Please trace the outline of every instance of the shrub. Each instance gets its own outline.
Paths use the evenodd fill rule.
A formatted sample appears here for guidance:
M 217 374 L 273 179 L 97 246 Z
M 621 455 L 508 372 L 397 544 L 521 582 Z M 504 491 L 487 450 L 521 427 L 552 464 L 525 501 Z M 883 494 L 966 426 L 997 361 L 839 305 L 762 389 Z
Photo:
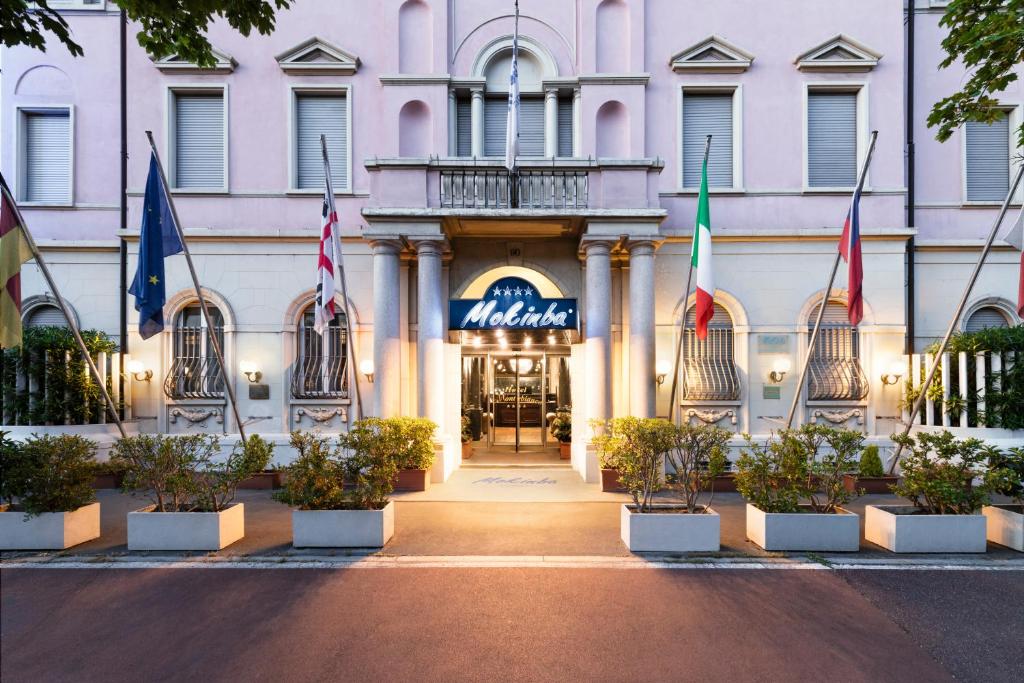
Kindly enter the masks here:
M 400 463 L 409 463 L 409 453 L 419 453 L 423 449 L 410 445 L 410 434 L 415 433 L 419 439 L 424 438 L 423 423 L 432 427 L 427 437 L 427 443 L 435 425 L 428 420 L 422 420 L 420 427 L 409 431 L 403 425 L 409 418 L 366 418 L 354 422 L 348 433 L 340 436 L 339 443 L 342 450 L 342 463 L 346 480 L 354 487 L 347 493 L 354 509 L 381 509 L 387 504 Z
M 799 443 L 790 438 L 769 438 L 762 447 L 748 434 L 744 434 L 748 449 L 743 450 L 736 464 L 737 468 L 735 479 L 737 489 L 747 501 L 764 512 L 773 513 L 786 513 L 799 512 L 799 502 L 803 491 L 802 484 L 807 478 L 807 463 Z
M 257 435 L 250 435 L 244 443 L 240 441 L 236 443 L 225 459 L 217 459 L 213 458 L 217 445 L 216 438 L 211 439 L 214 447 L 201 449 L 194 475 L 195 482 L 194 507 L 197 511 L 217 512 L 226 508 L 233 500 L 239 483 L 243 480 L 263 471 L 272 459 L 274 445 Z
M 291 435 L 290 445 L 298 452 L 296 459 L 284 468 L 286 475 L 283 488 L 273 494 L 274 499 L 290 506 L 305 510 L 334 510 L 347 508 L 347 502 L 344 491 L 344 469 L 325 439 L 319 435 L 294 431 Z
M 196 492 L 196 483 L 192 475 L 197 463 L 202 457 L 201 451 L 215 446 L 217 438 L 199 435 L 167 436 L 159 435 L 138 435 L 120 439 L 115 445 L 111 455 L 111 462 L 124 468 L 125 474 L 121 490 L 131 493 L 146 493 L 158 512 L 190 511 L 193 507 L 192 500 Z
M 879 449 L 877 445 L 872 444 L 865 447 L 860 459 L 858 467 L 858 472 L 861 477 L 884 477 L 884 468 L 879 453 Z
M 624 417 L 610 420 L 606 423 L 602 433 L 595 438 L 600 451 L 612 454 L 622 483 L 632 497 L 635 510 L 641 513 L 650 512 L 652 497 L 662 486 L 662 458 L 675 444 L 675 426 L 663 419 L 651 418 Z
M 988 498 L 988 485 L 972 486 L 972 480 L 980 473 L 980 467 L 986 460 L 984 444 L 980 439 L 972 438 L 957 440 L 949 430 L 936 433 L 921 432 L 916 437 L 909 435 L 893 435 L 893 440 L 905 449 L 906 453 L 901 460 L 901 482 L 891 488 L 896 494 L 908 499 L 917 509 L 929 514 L 975 514 Z
M 572 428 L 571 415 L 570 411 L 560 410 L 556 412 L 550 424 L 550 434 L 561 443 L 567 443 L 571 442 L 571 436 Z
M 16 501 L 20 508 L 30 516 L 46 513 L 73 511 L 95 500 L 95 494 L 91 486 L 96 443 L 79 435 L 34 435 L 21 444 L 15 444 L 5 437 L 3 447 L 4 472 L 3 497 L 12 503 Z
M 1024 447 L 1013 447 L 1003 452 L 988 453 L 988 470 L 985 475 L 985 483 L 993 492 L 1012 498 L 1017 505 L 1024 506 Z
M 9 432 L 0 430 L 0 501 L 13 506 L 15 499 L 23 495 L 25 486 L 30 469 L 27 465 L 24 453 L 19 443 L 9 438 Z
M 431 469 L 435 459 L 433 436 L 437 426 L 432 420 L 422 418 L 398 417 L 385 419 L 377 418 L 366 418 L 363 422 L 374 425 L 379 439 L 378 447 L 389 449 L 398 469 Z
M 724 472 L 727 462 L 726 450 L 731 433 L 726 430 L 709 425 L 693 425 L 686 424 L 674 428 L 672 445 L 665 456 L 675 471 L 675 476 L 670 486 L 685 501 L 688 512 L 706 512 L 714 495 L 713 487 L 714 478 Z M 698 505 L 700 493 L 705 490 L 710 490 L 709 501 L 702 507 Z
M 465 444 L 472 442 L 472 432 L 470 419 L 468 415 L 462 415 L 461 420 L 461 442 Z

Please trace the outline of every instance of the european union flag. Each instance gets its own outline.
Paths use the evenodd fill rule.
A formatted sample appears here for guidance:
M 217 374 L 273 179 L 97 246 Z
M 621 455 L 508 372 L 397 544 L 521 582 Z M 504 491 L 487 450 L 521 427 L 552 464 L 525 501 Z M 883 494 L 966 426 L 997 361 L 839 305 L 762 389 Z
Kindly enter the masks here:
M 154 153 L 151 159 L 144 200 L 137 269 L 133 282 L 129 290 L 135 297 L 135 308 L 139 313 L 139 334 L 145 340 L 164 330 L 163 306 L 166 300 L 164 258 L 184 251 L 171 211 L 166 190 L 163 185 L 157 159 Z

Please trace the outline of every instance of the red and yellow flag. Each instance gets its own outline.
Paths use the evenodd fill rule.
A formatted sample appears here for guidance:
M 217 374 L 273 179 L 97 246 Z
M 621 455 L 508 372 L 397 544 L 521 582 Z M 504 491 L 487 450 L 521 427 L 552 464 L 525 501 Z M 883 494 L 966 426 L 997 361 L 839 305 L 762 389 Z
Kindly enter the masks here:
M 0 201 L 0 347 L 5 348 L 20 346 L 22 339 L 20 270 L 22 264 L 31 259 L 31 252 L 12 200 L 4 187 Z

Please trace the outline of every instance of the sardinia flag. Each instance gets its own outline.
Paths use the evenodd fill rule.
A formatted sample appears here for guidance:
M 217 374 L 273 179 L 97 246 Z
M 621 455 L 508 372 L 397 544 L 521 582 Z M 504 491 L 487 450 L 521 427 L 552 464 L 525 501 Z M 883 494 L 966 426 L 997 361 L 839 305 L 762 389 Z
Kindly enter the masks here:
M 845 221 L 839 245 L 839 251 L 843 258 L 848 264 L 848 319 L 852 326 L 858 325 L 863 316 L 863 304 L 862 291 L 863 271 L 861 253 L 861 245 L 859 227 L 859 210 L 860 188 L 858 187 L 854 193 L 851 206 Z
M 699 339 L 705 340 L 707 336 L 707 324 L 713 318 L 714 306 L 713 298 L 715 289 L 713 276 L 712 249 L 707 173 L 707 158 L 703 163 L 695 230 L 692 251 L 691 262 L 696 271 L 696 334 Z

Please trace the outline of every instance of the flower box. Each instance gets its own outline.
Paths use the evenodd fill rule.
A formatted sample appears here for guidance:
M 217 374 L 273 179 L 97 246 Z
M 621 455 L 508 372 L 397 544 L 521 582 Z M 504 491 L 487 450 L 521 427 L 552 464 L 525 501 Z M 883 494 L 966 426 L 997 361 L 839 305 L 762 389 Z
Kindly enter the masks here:
M 657 512 L 637 513 L 633 504 L 622 504 L 620 515 L 620 532 L 623 543 L 633 552 L 661 552 L 665 553 L 688 552 L 717 552 L 720 548 L 720 517 L 714 509 L 702 514 L 692 514 L 678 511 L 687 509 L 684 505 L 659 504 L 652 506 Z
M 912 505 L 888 505 L 884 506 L 868 505 L 865 512 L 865 539 L 896 553 L 980 553 L 986 551 L 986 517 L 981 514 L 968 515 L 950 514 L 943 515 L 922 513 Z
M 768 551 L 809 551 L 854 552 L 859 549 L 860 533 L 858 515 L 841 508 L 835 513 L 816 513 L 808 506 L 801 506 L 806 512 L 790 513 L 767 513 L 748 503 L 746 507 L 746 534 L 748 539 Z
M 45 513 L 27 518 L 25 512 L 11 509 L 6 505 L 0 506 L 0 550 L 62 550 L 98 538 L 100 534 L 100 502 L 93 502 L 72 511 Z
M 121 488 L 124 478 L 124 473 L 105 473 L 95 475 L 91 484 L 93 489 L 117 489 Z
M 347 548 L 382 547 L 390 540 L 394 533 L 394 501 L 379 510 L 293 510 L 292 515 L 293 545 L 297 547 L 338 547 Z
M 237 488 L 241 489 L 260 490 L 280 489 L 283 485 L 284 477 L 284 472 L 276 470 L 269 470 L 260 472 L 239 482 Z
M 423 491 L 427 490 L 430 485 L 430 474 L 428 469 L 405 469 L 398 471 L 393 481 L 395 491 L 404 491 L 408 492 Z
M 712 490 L 716 493 L 733 493 L 737 492 L 735 477 L 735 473 L 724 473 L 714 477 L 713 486 Z
M 987 539 L 992 542 L 1015 550 L 1019 552 L 1024 552 L 1024 506 L 1007 504 L 983 506 L 982 512 L 986 519 Z
M 561 460 L 571 460 L 571 442 L 560 441 L 559 444 L 559 455 Z
M 128 514 L 127 525 L 127 546 L 129 550 L 220 550 L 244 537 L 244 504 L 236 503 L 218 512 L 154 512 L 155 506 L 150 506 Z
M 603 492 L 625 492 L 625 488 L 621 482 L 618 470 L 607 468 L 601 468 L 601 483 Z
M 849 473 L 843 475 L 843 483 L 845 490 L 852 493 L 856 493 L 862 491 L 866 494 L 888 494 L 892 492 L 891 486 L 898 484 L 899 480 L 899 476 L 863 477 L 853 473 Z

